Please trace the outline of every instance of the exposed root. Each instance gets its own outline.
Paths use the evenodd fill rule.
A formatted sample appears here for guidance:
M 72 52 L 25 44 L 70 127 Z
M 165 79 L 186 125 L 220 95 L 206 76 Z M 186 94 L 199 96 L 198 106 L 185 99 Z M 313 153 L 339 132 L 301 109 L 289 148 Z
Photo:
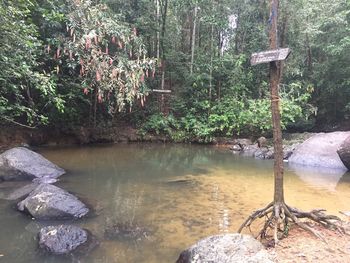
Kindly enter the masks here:
M 308 219 L 330 229 L 336 230 L 345 235 L 345 229 L 337 222 L 341 222 L 340 217 L 325 214 L 325 209 L 315 209 L 309 212 L 301 211 L 295 208 L 290 207 L 283 202 L 281 203 L 275 203 L 271 202 L 265 207 L 254 212 L 247 219 L 241 226 L 238 231 L 239 233 L 246 227 L 250 228 L 251 224 L 257 219 L 265 217 L 265 222 L 263 227 L 259 233 L 258 238 L 268 240 L 272 236 L 268 234 L 269 230 L 274 230 L 272 235 L 274 244 L 275 246 L 281 238 L 288 235 L 290 223 L 295 223 L 301 228 L 311 233 L 318 238 L 327 243 L 326 239 L 318 232 L 304 222 L 300 221 L 300 219 Z

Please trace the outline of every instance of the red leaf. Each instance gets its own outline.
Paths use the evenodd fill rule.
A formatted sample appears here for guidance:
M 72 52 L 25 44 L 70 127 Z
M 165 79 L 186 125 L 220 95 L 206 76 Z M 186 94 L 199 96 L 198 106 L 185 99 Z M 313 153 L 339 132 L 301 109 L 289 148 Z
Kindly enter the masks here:
M 97 81 L 101 81 L 101 75 L 99 71 L 96 71 L 96 79 Z
M 113 36 L 112 39 L 112 43 L 115 44 L 116 42 L 115 36 Z
M 84 88 L 83 91 L 83 92 L 86 96 L 89 92 L 88 88 Z
M 142 74 L 140 78 L 140 81 L 143 82 L 144 82 L 144 76 L 146 75 Z

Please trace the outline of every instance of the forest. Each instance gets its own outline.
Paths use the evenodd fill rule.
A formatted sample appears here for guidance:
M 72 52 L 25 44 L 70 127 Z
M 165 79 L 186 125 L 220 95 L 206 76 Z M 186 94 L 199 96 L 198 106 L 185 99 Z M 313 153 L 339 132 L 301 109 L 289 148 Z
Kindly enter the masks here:
M 124 124 L 137 128 L 141 134 L 151 133 L 164 135 L 174 141 L 190 141 L 209 142 L 218 136 L 271 134 L 271 124 L 268 63 L 252 67 L 249 62 L 252 53 L 268 49 L 268 32 L 270 25 L 269 3 L 265 0 L 134 0 L 127 1 L 115 0 L 2 0 L 0 6 L 0 27 L 2 34 L 0 41 L 0 116 L 2 125 L 10 125 L 34 128 L 47 127 L 112 127 Z M 282 128 L 288 131 L 326 130 L 346 122 L 350 116 L 350 19 L 350 2 L 346 0 L 299 0 L 289 1 L 283 0 L 280 4 L 280 11 L 278 24 L 279 46 L 290 48 L 292 52 L 281 69 L 280 85 Z

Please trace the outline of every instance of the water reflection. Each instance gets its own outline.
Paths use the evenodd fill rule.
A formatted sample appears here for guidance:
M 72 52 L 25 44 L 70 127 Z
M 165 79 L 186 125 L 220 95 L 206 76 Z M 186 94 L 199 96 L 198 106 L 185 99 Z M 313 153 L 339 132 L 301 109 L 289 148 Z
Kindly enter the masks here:
M 331 191 L 335 191 L 336 187 L 340 180 L 346 173 L 344 170 L 336 169 L 329 169 L 321 167 L 314 167 L 300 166 L 293 164 L 294 165 L 289 165 L 291 171 L 292 171 L 303 181 L 309 185 L 314 187 L 321 188 Z

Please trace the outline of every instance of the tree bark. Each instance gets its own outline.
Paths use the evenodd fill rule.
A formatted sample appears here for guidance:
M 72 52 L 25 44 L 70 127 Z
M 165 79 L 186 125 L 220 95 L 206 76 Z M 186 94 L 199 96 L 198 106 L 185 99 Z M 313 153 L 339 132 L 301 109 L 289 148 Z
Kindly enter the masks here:
M 283 168 L 283 158 L 282 137 L 280 117 L 280 110 L 279 87 L 279 62 L 270 62 L 270 83 L 271 103 L 272 119 L 273 129 L 274 151 L 274 203 L 284 203 L 283 178 L 284 169 Z M 270 49 L 278 49 L 277 30 L 278 12 L 279 0 L 271 0 L 271 5 L 270 18 L 271 24 L 269 34 Z

